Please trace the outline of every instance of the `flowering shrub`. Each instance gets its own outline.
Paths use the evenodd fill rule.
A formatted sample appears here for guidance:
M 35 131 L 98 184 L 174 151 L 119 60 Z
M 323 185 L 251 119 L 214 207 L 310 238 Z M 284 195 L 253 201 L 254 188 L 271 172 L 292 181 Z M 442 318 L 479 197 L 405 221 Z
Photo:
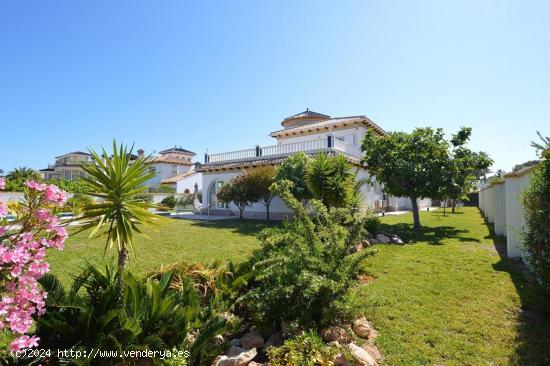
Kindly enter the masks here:
M 42 315 L 45 311 L 45 298 L 47 294 L 39 287 L 37 280 L 49 271 L 49 264 L 44 260 L 47 249 L 52 248 L 62 250 L 67 234 L 65 227 L 62 227 L 54 213 L 56 207 L 60 207 L 66 202 L 66 193 L 60 190 L 54 185 L 41 184 L 34 181 L 27 181 L 25 185 L 25 195 L 22 203 L 14 206 L 10 211 L 15 215 L 15 220 L 9 222 L 6 217 L 8 213 L 8 207 L 4 202 L 0 203 L 0 330 L 11 339 L 10 347 L 11 351 L 38 346 L 38 337 L 27 335 L 33 322 L 33 317 Z M 5 181 L 0 177 L 0 189 L 5 189 Z

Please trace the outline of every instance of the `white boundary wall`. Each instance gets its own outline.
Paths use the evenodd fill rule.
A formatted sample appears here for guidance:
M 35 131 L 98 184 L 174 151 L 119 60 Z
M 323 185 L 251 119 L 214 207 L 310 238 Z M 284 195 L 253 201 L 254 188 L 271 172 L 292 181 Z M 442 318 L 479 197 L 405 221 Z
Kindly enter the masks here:
M 529 183 L 534 166 L 531 166 L 518 171 L 506 174 L 503 181 L 483 187 L 479 192 L 479 207 L 487 222 L 493 224 L 495 234 L 507 238 L 507 255 L 511 258 L 517 258 L 522 256 L 523 252 L 521 244 L 524 226 L 525 222 L 521 200 L 521 194 L 525 189 Z

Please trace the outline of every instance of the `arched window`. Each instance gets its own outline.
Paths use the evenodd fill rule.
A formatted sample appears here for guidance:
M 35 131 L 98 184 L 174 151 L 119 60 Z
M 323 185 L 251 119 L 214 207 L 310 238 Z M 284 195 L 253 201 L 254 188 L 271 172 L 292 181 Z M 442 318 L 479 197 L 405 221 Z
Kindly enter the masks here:
M 212 182 L 211 181 L 208 191 L 208 201 L 207 201 L 210 208 L 227 208 L 227 205 L 225 205 L 217 199 L 217 194 L 223 185 L 225 183 L 222 181 L 216 180 Z

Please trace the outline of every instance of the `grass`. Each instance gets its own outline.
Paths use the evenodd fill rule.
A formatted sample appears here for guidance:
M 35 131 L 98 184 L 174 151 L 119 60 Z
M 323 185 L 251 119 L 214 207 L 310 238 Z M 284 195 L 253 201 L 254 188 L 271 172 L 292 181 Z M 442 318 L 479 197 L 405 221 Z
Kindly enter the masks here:
M 268 224 L 260 221 L 253 221 L 225 220 L 206 222 L 199 222 L 188 220 L 169 220 L 156 231 L 150 230 L 145 231 L 152 240 L 138 236 L 134 245 L 136 254 L 130 256 L 129 268 L 139 274 L 151 269 L 181 261 L 207 263 L 215 259 L 224 260 L 231 260 L 237 262 L 244 261 L 259 244 L 255 235 Z M 53 274 L 57 275 L 64 283 L 68 283 L 71 275 L 77 274 L 85 261 L 96 263 L 102 262 L 103 258 L 105 239 L 101 238 L 88 239 L 88 233 L 81 233 L 74 235 L 70 235 L 62 252 L 48 251 L 48 258 Z M 117 249 L 107 250 L 106 260 L 110 260 Z
M 380 252 L 367 261 L 367 271 L 375 279 L 353 290 L 349 300 L 357 313 L 363 313 L 374 325 L 380 333 L 377 343 L 385 357 L 385 365 L 550 365 L 550 329 L 548 301 L 544 299 L 542 291 L 519 264 L 500 255 L 505 244 L 491 234 L 476 208 L 465 208 L 456 214 L 449 214 L 445 217 L 438 211 L 420 214 L 423 229 L 416 233 L 412 231 L 412 215 L 383 217 L 383 229 L 400 235 L 414 245 L 374 245 Z
M 421 213 L 421 221 L 424 226 L 419 232 L 412 231 L 412 214 L 382 217 L 383 230 L 398 234 L 412 245 L 374 245 L 380 252 L 367 260 L 366 270 L 375 279 L 359 286 L 349 294 L 350 305 L 371 320 L 380 333 L 377 343 L 385 358 L 384 365 L 396 366 L 409 365 L 473 365 L 550 365 L 550 307 L 541 290 L 520 265 L 501 254 L 505 243 L 492 235 L 476 208 L 463 208 L 459 213 L 443 216 L 441 211 Z M 171 220 L 157 232 L 148 232 L 153 240 L 139 238 L 135 244 L 137 257 L 131 257 L 130 265 L 137 273 L 179 261 L 197 261 L 208 262 L 215 259 L 242 261 L 260 244 L 254 236 L 267 224 L 261 222 L 230 220 L 211 222 L 196 222 L 185 220 Z M 64 252 L 48 253 L 53 272 L 67 282 L 71 274 L 75 274 L 85 260 L 96 262 L 103 260 L 103 239 L 90 240 L 85 233 L 70 236 Z

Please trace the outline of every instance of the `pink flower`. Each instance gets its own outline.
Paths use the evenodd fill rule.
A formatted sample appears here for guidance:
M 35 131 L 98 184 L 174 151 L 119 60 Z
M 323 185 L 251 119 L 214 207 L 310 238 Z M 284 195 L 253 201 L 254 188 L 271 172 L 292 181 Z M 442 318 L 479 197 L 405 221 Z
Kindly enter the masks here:
M 4 178 L 0 178 L 0 190 L 6 189 L 5 188 L 5 180 Z
M 58 186 L 52 185 L 50 185 L 45 187 L 44 194 L 44 201 L 47 203 L 53 203 L 60 207 L 65 203 L 67 199 L 67 195 L 65 191 L 59 190 Z
M 45 186 L 47 185 L 39 183 L 35 181 L 27 181 L 26 180 L 25 185 L 32 190 L 41 191 L 45 191 L 43 190 L 47 187 Z
M 0 201 L 0 218 L 3 217 L 7 216 L 8 212 L 8 208 L 6 204 L 5 203 Z
M 38 343 L 39 337 L 34 336 L 30 337 L 26 335 L 24 335 L 19 337 L 10 344 L 10 350 L 14 351 L 18 351 L 22 349 L 27 348 L 37 347 Z
M 68 233 L 65 228 L 59 225 L 57 217 L 53 215 L 47 205 L 52 204 L 60 206 L 66 201 L 66 193 L 55 186 L 42 184 L 29 180 L 26 184 L 28 188 L 26 195 L 29 205 L 22 213 L 22 220 L 33 224 L 29 231 L 18 231 L 14 229 L 10 236 L 0 242 L 0 275 L 2 279 L 0 307 L 0 328 L 18 336 L 10 345 L 10 349 L 15 350 L 37 346 L 39 338 L 26 336 L 36 317 L 43 315 L 46 310 L 45 301 L 47 294 L 41 290 L 37 280 L 49 271 L 49 264 L 45 262 L 46 250 L 52 247 L 62 249 Z M 0 204 L 0 213 L 5 215 L 7 210 L 4 204 Z M 5 226 L 0 226 L 0 235 L 5 234 L 7 230 Z M 34 212 L 34 217 L 29 217 L 31 212 Z

